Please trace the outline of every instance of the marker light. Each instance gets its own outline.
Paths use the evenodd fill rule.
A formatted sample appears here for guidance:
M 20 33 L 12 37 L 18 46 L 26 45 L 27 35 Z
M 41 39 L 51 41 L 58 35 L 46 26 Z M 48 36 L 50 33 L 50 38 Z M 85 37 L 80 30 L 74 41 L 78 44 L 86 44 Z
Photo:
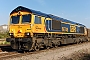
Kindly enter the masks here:
M 21 30 L 18 30 L 18 33 L 21 33 Z

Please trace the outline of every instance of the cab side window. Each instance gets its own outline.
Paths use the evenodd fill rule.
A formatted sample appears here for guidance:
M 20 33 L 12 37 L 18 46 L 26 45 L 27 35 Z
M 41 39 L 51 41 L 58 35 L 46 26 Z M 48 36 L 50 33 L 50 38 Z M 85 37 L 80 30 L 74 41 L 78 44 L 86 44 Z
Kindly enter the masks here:
M 37 24 L 41 24 L 41 17 L 35 16 L 35 20 L 34 23 Z

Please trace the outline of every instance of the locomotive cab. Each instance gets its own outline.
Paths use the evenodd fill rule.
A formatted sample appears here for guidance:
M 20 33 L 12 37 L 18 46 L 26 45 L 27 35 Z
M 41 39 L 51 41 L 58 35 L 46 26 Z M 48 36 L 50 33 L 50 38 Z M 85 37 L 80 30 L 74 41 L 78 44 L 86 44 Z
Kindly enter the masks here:
M 45 23 L 45 17 L 43 17 L 39 15 L 38 14 L 38 13 L 32 10 L 30 10 L 24 7 L 20 6 L 18 7 L 11 12 L 10 15 L 9 28 L 9 32 L 10 38 L 7 38 L 6 41 L 11 42 L 11 47 L 14 49 L 22 49 L 26 50 L 24 49 L 28 50 L 31 49 L 31 46 L 33 49 L 32 44 L 35 43 L 35 40 L 33 40 L 34 35 L 37 34 L 44 34 L 46 31 L 44 21 Z M 42 14 L 41 12 L 40 14 Z
M 31 33 L 31 23 L 32 17 L 31 13 L 18 11 L 19 12 L 14 13 L 10 15 L 9 28 L 9 32 L 10 38 L 5 39 L 9 42 L 11 42 L 11 47 L 14 49 L 21 49 L 22 47 L 28 49 L 32 48 L 30 47 L 32 46 L 28 46 L 27 48 L 27 43 L 26 44 L 22 44 L 26 42 L 27 42 L 31 43 L 32 45 L 31 38 L 30 40 L 31 35 L 30 31 Z M 28 38 L 29 38 L 29 39 L 28 40 Z M 20 46 L 21 46 L 21 47 L 20 48 Z M 21 42 L 22 42 L 22 43 L 21 43 Z
M 31 14 L 25 14 L 19 15 L 15 14 L 17 15 L 14 14 L 12 16 L 11 14 L 10 20 L 9 33 L 10 36 L 13 37 L 18 37 L 16 38 L 21 37 L 25 37 L 30 35 L 31 27 Z M 19 13 L 20 13 L 20 12 L 19 11 Z

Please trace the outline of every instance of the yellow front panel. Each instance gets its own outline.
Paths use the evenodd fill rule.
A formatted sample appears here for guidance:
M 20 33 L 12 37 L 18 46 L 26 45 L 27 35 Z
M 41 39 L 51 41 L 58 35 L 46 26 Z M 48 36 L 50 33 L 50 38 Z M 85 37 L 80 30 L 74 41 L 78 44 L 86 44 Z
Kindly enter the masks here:
M 29 23 L 22 23 L 22 15 L 30 14 L 33 15 L 31 13 L 27 12 L 23 12 L 19 11 L 18 13 L 14 13 L 10 15 L 10 19 L 11 19 L 11 16 L 15 16 L 20 15 L 19 22 L 20 23 L 14 24 L 10 24 L 10 20 L 9 23 L 9 29 L 10 27 L 9 32 L 10 33 L 14 33 L 14 37 L 25 37 L 25 33 L 27 32 L 31 33 L 31 24 L 32 26 L 31 22 Z M 32 21 L 32 17 L 31 15 L 31 19 Z
M 16 25 L 10 25 L 10 32 L 8 33 L 14 33 L 14 37 L 24 37 L 26 31 L 27 32 L 31 32 L 31 28 L 29 24 L 21 24 L 23 25 L 18 24 Z

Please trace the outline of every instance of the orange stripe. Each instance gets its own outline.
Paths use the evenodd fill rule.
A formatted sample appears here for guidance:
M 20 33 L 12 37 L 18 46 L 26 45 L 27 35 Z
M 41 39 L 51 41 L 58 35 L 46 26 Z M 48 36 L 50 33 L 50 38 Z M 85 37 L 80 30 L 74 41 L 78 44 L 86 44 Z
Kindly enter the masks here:
M 44 25 L 44 30 L 46 33 L 46 27 Z

